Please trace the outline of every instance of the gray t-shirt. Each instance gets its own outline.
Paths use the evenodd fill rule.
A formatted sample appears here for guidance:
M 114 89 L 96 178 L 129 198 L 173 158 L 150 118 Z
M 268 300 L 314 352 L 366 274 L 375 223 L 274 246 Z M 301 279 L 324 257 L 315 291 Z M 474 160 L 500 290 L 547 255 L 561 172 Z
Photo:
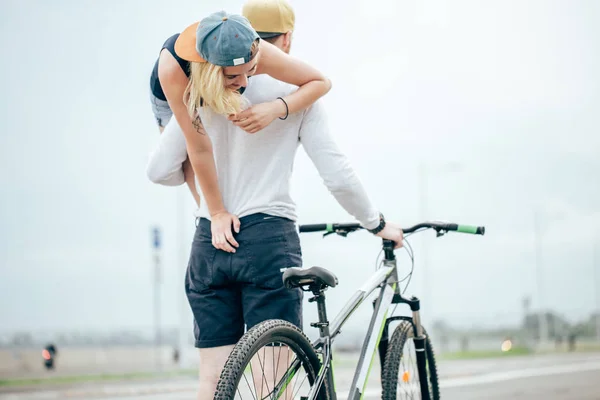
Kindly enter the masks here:
M 296 220 L 296 206 L 290 195 L 290 182 L 295 155 L 299 145 L 303 147 L 317 169 L 326 186 L 342 207 L 366 228 L 371 229 L 379 225 L 379 213 L 370 200 L 345 155 L 341 153 L 329 132 L 325 111 L 320 100 L 307 109 L 290 115 L 286 120 L 277 119 L 256 134 L 249 134 L 234 125 L 224 117 L 204 108 L 200 109 L 200 116 L 212 143 L 219 185 L 225 208 L 239 217 L 260 212 Z M 184 181 L 181 165 L 186 158 L 185 139 L 174 117 L 160 136 L 158 148 L 151 155 L 146 173 L 153 182 L 168 185 L 181 185 Z M 265 74 L 251 78 L 243 96 L 252 104 L 257 104 L 285 96 L 295 91 L 297 87 L 276 80 Z M 204 201 L 195 215 L 211 219 Z

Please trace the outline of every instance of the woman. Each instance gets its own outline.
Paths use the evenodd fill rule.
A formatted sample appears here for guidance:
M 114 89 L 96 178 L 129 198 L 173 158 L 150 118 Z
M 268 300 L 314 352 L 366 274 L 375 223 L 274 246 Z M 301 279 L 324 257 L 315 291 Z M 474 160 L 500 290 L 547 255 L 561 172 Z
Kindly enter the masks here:
M 151 80 L 153 104 L 159 127 L 164 127 L 170 111 L 174 115 L 185 136 L 187 147 L 194 165 L 195 172 L 211 216 L 213 243 L 218 249 L 234 252 L 237 244 L 232 234 L 231 226 L 239 230 L 239 219 L 225 209 L 218 186 L 210 139 L 206 135 L 195 109 L 200 106 L 206 106 L 216 113 L 229 115 L 232 122 L 249 133 L 256 133 L 268 125 L 276 118 L 284 118 L 288 115 L 307 108 L 331 89 L 331 83 L 320 72 L 303 62 L 290 56 L 269 43 L 260 39 L 245 17 L 218 12 L 203 20 L 206 24 L 194 23 L 183 32 L 168 39 L 163 46 Z M 281 99 L 254 105 L 244 111 L 240 93 L 247 84 L 247 79 L 254 74 L 267 74 L 276 79 L 298 86 L 298 91 Z M 234 29 L 238 36 L 224 37 L 219 40 L 210 35 L 214 27 L 220 23 Z M 192 170 L 186 161 L 184 168 L 185 179 L 198 201 Z M 242 44 L 247 47 L 241 57 L 222 59 L 212 58 L 211 54 L 235 54 Z M 198 51 L 203 43 L 206 51 L 203 55 Z M 218 43 L 220 47 L 207 48 Z

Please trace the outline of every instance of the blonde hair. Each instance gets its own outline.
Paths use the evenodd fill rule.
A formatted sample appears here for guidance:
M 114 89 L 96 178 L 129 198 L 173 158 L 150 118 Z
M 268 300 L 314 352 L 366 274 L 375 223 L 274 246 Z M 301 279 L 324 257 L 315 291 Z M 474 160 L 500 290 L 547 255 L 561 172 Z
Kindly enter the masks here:
M 237 114 L 243 110 L 246 101 L 238 91 L 230 90 L 225 87 L 225 82 L 224 67 L 218 66 L 207 62 L 201 63 L 192 62 L 190 65 L 190 78 L 186 89 L 187 107 L 189 115 L 193 118 L 199 108 L 205 106 L 211 109 L 215 113 L 223 115 Z M 253 57 L 258 50 L 258 40 L 253 43 L 251 50 Z

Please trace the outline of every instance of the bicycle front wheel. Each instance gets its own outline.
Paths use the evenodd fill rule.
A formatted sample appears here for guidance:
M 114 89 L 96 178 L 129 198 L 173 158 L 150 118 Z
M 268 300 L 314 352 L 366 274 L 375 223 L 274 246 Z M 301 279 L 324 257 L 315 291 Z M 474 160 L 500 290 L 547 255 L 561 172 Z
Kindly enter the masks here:
M 321 363 L 317 354 L 309 341 L 302 331 L 294 325 L 286 321 L 280 320 L 267 320 L 255 326 L 246 333 L 235 346 L 224 367 L 217 385 L 215 396 L 215 400 L 250 399 L 257 400 L 266 398 L 291 400 L 306 397 L 316 382 Z M 324 393 L 324 385 L 321 385 L 321 393 Z
M 412 323 L 407 321 L 402 321 L 396 328 L 389 343 L 385 359 L 382 376 L 382 400 L 411 399 L 421 399 L 420 379 L 426 379 L 428 386 L 431 400 L 440 400 L 440 395 L 435 357 L 429 336 L 424 332 L 427 337 L 425 342 L 426 358 L 426 370 L 427 376 L 420 378 L 417 367 L 416 352 L 413 340 L 414 338 L 414 332 Z

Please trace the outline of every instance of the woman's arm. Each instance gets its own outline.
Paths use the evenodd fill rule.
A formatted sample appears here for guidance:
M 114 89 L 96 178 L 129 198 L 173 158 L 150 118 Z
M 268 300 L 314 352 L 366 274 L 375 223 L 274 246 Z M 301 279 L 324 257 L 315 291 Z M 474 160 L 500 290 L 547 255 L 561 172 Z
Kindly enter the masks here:
M 187 184 L 189 189 L 191 192 L 198 207 L 200 206 L 200 198 L 197 189 L 196 190 L 195 175 L 188 156 L 182 165 L 185 180 Z
M 259 50 L 260 57 L 257 69 L 257 74 L 267 74 L 276 79 L 300 87 L 297 91 L 283 98 L 288 105 L 290 114 L 307 108 L 323 96 L 328 93 L 331 88 L 331 81 L 323 75 L 320 71 L 299 59 L 289 55 L 270 43 L 261 40 Z M 281 117 L 285 116 L 285 110 Z
M 185 139 L 181 131 L 179 131 L 183 139 L 183 152 L 185 155 L 185 160 L 181 164 L 181 169 L 183 173 L 184 180 L 188 187 L 193 197 L 197 207 L 200 207 L 200 198 L 198 192 L 196 188 L 195 175 L 193 170 L 188 156 L 187 155 L 187 151 L 185 143 Z M 161 133 L 164 131 L 161 127 Z
M 287 54 L 275 46 L 261 39 L 259 50 L 260 57 L 257 68 L 256 74 L 267 74 L 278 80 L 298 86 L 298 90 L 284 97 L 288 109 L 287 113 L 291 114 L 307 108 L 331 90 L 331 81 L 315 68 L 300 60 Z M 273 101 L 254 106 L 230 118 L 235 124 L 250 133 L 254 133 L 268 125 L 277 117 L 286 117 L 286 108 L 285 103 L 278 98 Z
M 201 190 L 212 220 L 213 246 L 231 252 L 235 251 L 231 245 L 238 247 L 236 242 L 233 238 L 231 231 L 232 223 L 237 231 L 239 229 L 239 220 L 234 216 L 228 213 L 224 206 L 218 183 L 215 163 L 210 139 L 206 133 L 198 115 L 192 120 L 189 115 L 186 106 L 183 102 L 184 94 L 188 83 L 188 79 L 175 59 L 168 51 L 162 51 L 159 66 L 159 77 L 163 90 L 175 117 L 185 137 L 187 151 L 192 168 L 198 180 Z

